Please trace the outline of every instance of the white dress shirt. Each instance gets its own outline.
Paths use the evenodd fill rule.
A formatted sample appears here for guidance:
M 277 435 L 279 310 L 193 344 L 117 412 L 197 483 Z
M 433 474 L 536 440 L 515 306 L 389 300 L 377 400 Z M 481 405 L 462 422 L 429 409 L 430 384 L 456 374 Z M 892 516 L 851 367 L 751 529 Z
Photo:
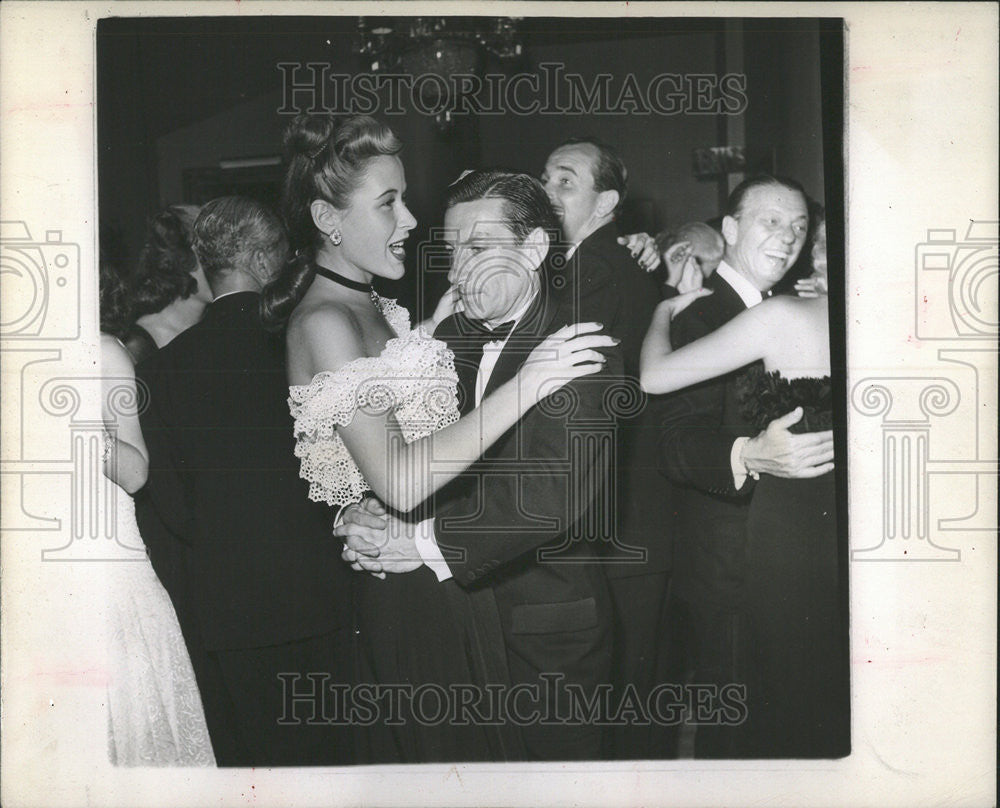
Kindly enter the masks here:
M 213 302 L 220 300 L 225 297 L 246 292 L 252 292 L 260 294 L 260 289 L 239 289 L 223 293 L 213 298 Z
M 739 273 L 724 260 L 723 260 L 716 269 L 717 274 L 726 281 L 738 295 L 749 309 L 763 301 L 764 295 L 747 279 Z
M 518 324 L 531 305 L 537 295 L 532 295 L 513 317 L 514 324 L 510 331 L 503 339 L 487 342 L 484 346 L 476 378 L 474 402 L 476 407 L 480 405 L 493 371 L 511 335 L 516 329 Z M 414 538 L 417 550 L 425 565 L 435 573 L 439 581 L 444 581 L 453 576 L 438 546 L 433 527 L 434 519 L 430 518 L 418 524 Z

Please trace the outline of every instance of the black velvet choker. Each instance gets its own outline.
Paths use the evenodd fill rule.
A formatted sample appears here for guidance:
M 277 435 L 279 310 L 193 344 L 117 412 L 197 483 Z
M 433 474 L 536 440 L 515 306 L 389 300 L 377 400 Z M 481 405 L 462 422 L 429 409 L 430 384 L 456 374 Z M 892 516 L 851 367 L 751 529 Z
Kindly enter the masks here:
M 348 288 L 374 295 L 374 290 L 370 283 L 366 284 L 355 280 L 350 279 L 324 267 L 314 264 L 314 267 L 317 274 Z

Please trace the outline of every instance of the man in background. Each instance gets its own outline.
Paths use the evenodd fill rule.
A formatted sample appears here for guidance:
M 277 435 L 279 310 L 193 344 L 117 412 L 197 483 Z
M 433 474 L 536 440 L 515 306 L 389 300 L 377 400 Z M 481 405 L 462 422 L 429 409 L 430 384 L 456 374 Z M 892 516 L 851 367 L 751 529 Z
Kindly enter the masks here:
M 627 390 L 618 413 L 619 435 L 616 474 L 618 496 L 611 543 L 605 561 L 616 614 L 615 682 L 620 695 L 628 685 L 643 699 L 661 678 L 661 638 L 671 563 L 668 490 L 658 472 L 656 451 L 659 397 L 649 397 L 639 391 L 639 358 L 643 340 L 661 293 L 652 275 L 647 273 L 620 242 L 615 222 L 627 195 L 628 171 L 613 147 L 592 138 L 572 138 L 555 149 L 548 157 L 541 180 L 560 220 L 564 237 L 568 243 L 569 265 L 579 278 L 582 306 L 587 310 L 589 300 L 600 301 L 598 309 L 607 332 L 621 340 Z M 654 728 L 637 724 L 614 728 L 608 753 L 623 760 L 674 756 L 668 740 L 653 741 Z
M 194 225 L 194 247 L 215 297 L 201 321 L 172 340 L 138 369 L 149 390 L 150 404 L 140 419 L 150 456 L 149 496 L 158 516 L 174 539 L 166 554 L 176 560 L 169 589 L 192 660 L 216 759 L 220 766 L 329 765 L 354 762 L 354 747 L 350 727 L 307 723 L 315 705 L 303 704 L 296 715 L 286 714 L 289 687 L 296 694 L 316 684 L 305 675 L 321 671 L 338 684 L 352 681 L 353 663 L 349 608 L 350 575 L 339 559 L 339 546 L 329 538 L 329 514 L 325 505 L 309 502 L 307 484 L 300 478 L 288 405 L 283 341 L 263 329 L 259 308 L 261 290 L 283 266 L 288 248 L 283 225 L 276 215 L 246 197 L 226 197 L 206 203 Z

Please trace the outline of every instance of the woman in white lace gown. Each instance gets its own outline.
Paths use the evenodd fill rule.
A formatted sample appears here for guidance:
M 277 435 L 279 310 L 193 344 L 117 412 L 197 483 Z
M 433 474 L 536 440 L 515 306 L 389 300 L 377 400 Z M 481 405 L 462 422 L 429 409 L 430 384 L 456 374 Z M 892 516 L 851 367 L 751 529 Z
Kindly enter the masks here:
M 411 328 L 408 311 L 371 291 L 372 278 L 398 279 L 404 274 L 405 240 L 416 223 L 403 201 L 406 187 L 399 142 L 388 128 L 362 115 L 335 122 L 326 118 L 299 116 L 285 135 L 291 161 L 285 183 L 285 213 L 293 245 L 299 247 L 299 258 L 263 296 L 273 324 L 286 324 L 291 403 L 303 476 L 311 482 L 310 497 L 338 507 L 354 503 L 370 490 L 396 512 L 415 520 L 418 506 L 475 460 L 537 402 L 541 386 L 554 377 L 567 381 L 600 370 L 604 357 L 594 349 L 612 344 L 611 338 L 593 334 L 570 339 L 573 328 L 562 329 L 542 343 L 516 379 L 497 389 L 471 415 L 459 420 L 453 354 L 422 327 Z M 366 575 L 357 577 L 357 625 L 360 641 L 360 682 L 403 685 L 481 683 L 482 674 L 471 668 L 462 621 L 448 603 L 453 581 L 441 582 L 415 558 L 404 562 L 407 572 L 379 580 Z M 400 727 L 379 722 L 373 728 L 362 756 L 373 762 L 452 761 L 490 759 L 489 743 L 481 727 L 430 726 L 406 719 Z M 448 467 L 429 474 L 432 432 L 434 460 L 450 460 Z M 591 323 L 579 331 L 597 330 Z
M 102 415 L 106 428 L 103 462 L 107 484 L 115 486 L 115 535 L 122 557 L 108 563 L 109 755 L 115 766 L 209 766 L 215 763 L 202 705 L 191 663 L 170 597 L 156 576 L 139 533 L 132 496 L 145 482 L 149 463 L 136 412 L 141 398 L 137 393 L 134 372 L 135 357 L 117 336 L 101 333 L 101 361 L 103 385 Z M 157 216 L 134 282 L 134 291 L 149 310 L 144 319 L 150 329 L 130 338 L 120 327 L 128 320 L 121 281 L 104 261 L 101 267 L 101 299 L 102 331 L 118 332 L 139 356 L 161 345 L 198 319 L 209 296 L 204 278 L 191 256 L 179 255 L 189 243 L 190 229 L 196 210 L 172 208 Z

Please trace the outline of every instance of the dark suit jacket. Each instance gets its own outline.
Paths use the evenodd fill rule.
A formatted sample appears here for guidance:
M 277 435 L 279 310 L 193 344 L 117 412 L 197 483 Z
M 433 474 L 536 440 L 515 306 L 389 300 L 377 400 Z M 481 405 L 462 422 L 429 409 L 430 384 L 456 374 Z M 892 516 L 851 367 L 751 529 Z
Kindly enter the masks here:
M 593 521 L 606 511 L 602 498 L 607 495 L 615 421 L 604 403 L 610 387 L 622 377 L 620 351 L 608 349 L 608 367 L 598 375 L 576 380 L 536 407 L 486 451 L 482 459 L 435 496 L 435 536 L 458 583 L 467 589 L 487 585 L 494 593 L 509 650 L 540 670 L 563 672 L 571 682 L 605 674 L 610 652 L 611 608 L 603 568 L 595 560 L 601 552 L 600 531 Z M 529 353 L 546 335 L 573 320 L 573 294 L 554 293 L 545 288 L 516 327 L 491 374 L 486 394 L 513 377 Z M 455 351 L 462 410 L 467 413 L 474 405 L 474 386 L 485 337 L 461 313 L 443 322 L 434 333 Z M 545 642 L 538 635 L 564 634 L 560 642 Z
M 605 324 L 605 331 L 620 339 L 628 392 L 617 401 L 619 433 L 617 448 L 617 500 L 614 531 L 615 543 L 609 546 L 607 572 L 610 577 L 624 577 L 669 571 L 671 564 L 669 487 L 659 473 L 657 445 L 664 397 L 644 395 L 639 386 L 639 363 L 641 348 L 654 310 L 661 299 L 661 291 L 653 276 L 643 270 L 625 247 L 618 244 L 616 226 L 611 223 L 594 232 L 581 243 L 570 262 L 571 269 L 578 274 L 581 291 L 579 320 L 592 319 Z
M 757 434 L 755 429 L 742 417 L 736 395 L 736 381 L 742 369 L 667 396 L 660 447 L 661 470 L 674 482 L 675 536 L 674 592 L 691 602 L 731 608 L 740 603 L 745 553 L 747 509 L 754 482 L 749 478 L 738 492 L 734 485 L 730 457 L 735 438 Z M 698 300 L 674 319 L 670 330 L 673 347 L 680 347 L 710 333 L 746 309 L 741 297 L 715 272 L 705 283 L 715 294 Z
M 284 643 L 333 630 L 348 622 L 349 573 L 339 559 L 340 544 L 333 540 L 328 508 L 308 500 L 308 486 L 298 475 L 281 341 L 263 329 L 258 312 L 259 295 L 247 292 L 226 296 L 209 306 L 202 321 L 180 335 L 138 368 L 138 376 L 148 385 L 151 403 L 140 419 L 150 455 L 149 501 L 176 542 L 171 547 L 162 533 L 155 533 L 150 553 L 154 562 L 172 559 L 182 567 L 166 577 L 181 614 L 191 609 L 207 649 L 247 648 Z

